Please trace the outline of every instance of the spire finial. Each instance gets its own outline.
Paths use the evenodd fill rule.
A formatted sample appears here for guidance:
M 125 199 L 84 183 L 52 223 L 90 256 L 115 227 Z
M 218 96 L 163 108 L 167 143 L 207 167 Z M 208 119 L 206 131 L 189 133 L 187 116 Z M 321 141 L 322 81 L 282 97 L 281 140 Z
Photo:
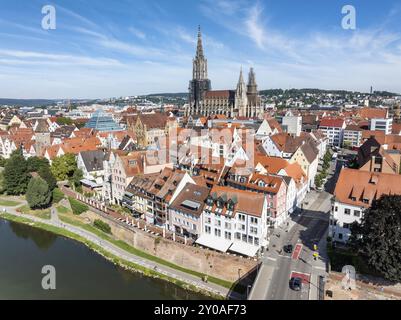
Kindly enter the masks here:
M 202 39 L 201 28 L 199 24 L 198 27 L 198 35 L 197 50 L 197 54 L 196 52 L 197 57 L 203 57 L 203 50 Z

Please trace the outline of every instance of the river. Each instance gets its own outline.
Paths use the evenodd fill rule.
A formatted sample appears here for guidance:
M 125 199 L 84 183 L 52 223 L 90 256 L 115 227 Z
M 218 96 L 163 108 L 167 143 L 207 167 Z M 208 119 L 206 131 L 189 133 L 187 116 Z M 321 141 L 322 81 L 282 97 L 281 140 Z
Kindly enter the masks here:
M 143 300 L 150 299 L 162 300 L 189 299 L 208 299 L 205 296 L 187 291 L 175 285 L 164 281 L 143 276 L 126 270 L 111 263 L 82 244 L 51 233 L 22 224 L 7 221 L 0 219 L 0 299 L 130 299 L 134 300 L 139 299 Z M 41 272 L 44 265 L 54 266 L 56 271 L 56 290 L 43 290 L 41 283 L 44 276 Z

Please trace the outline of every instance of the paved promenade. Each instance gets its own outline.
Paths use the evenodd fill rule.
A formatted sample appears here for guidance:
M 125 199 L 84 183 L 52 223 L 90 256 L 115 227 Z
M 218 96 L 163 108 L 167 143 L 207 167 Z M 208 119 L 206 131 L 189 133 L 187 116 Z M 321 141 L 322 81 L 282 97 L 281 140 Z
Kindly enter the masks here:
M 127 261 L 131 262 L 146 268 L 157 271 L 159 273 L 195 286 L 200 289 L 205 290 L 232 299 L 239 299 L 242 298 L 238 295 L 230 293 L 230 290 L 226 288 L 210 282 L 206 283 L 197 277 L 149 260 L 134 255 L 91 233 L 78 227 L 64 223 L 58 219 L 58 217 L 56 209 L 52 208 L 50 220 L 42 219 L 34 216 L 22 215 L 15 210 L 19 207 L 7 208 L 7 213 L 30 220 L 34 222 L 38 222 L 64 229 L 82 237 L 103 248 L 103 249 L 116 256 Z M 1 216 L 2 212 L 0 212 L 0 218 Z

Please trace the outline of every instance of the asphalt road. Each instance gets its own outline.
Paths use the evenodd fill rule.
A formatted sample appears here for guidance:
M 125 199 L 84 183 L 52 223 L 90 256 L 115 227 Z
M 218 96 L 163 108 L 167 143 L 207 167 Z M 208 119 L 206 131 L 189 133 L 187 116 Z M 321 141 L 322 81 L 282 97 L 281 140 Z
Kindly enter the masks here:
M 331 162 L 328 179 L 325 185 L 325 191 L 320 192 L 312 191 L 307 197 L 302 214 L 292 218 L 292 223 L 287 230 L 278 228 L 271 237 L 271 246 L 269 251 L 263 258 L 264 269 L 269 281 L 266 280 L 265 288 L 262 285 L 265 279 L 258 279 L 262 284 L 258 283 L 255 289 L 254 297 L 261 298 L 262 296 L 266 300 L 305 300 L 314 299 L 317 297 L 309 297 L 311 291 L 310 286 L 316 286 L 316 283 L 311 283 L 308 281 L 304 281 L 302 291 L 294 291 L 289 288 L 289 282 L 292 272 L 304 274 L 306 278 L 310 280 L 312 276 L 324 275 L 327 259 L 325 247 L 325 238 L 329 222 L 329 214 L 331 207 L 331 199 L 334 188 L 343 164 L 341 160 Z M 284 244 L 292 244 L 294 248 L 298 244 L 302 244 L 302 250 L 298 259 L 293 259 L 290 254 L 285 253 L 281 250 Z M 315 262 L 313 257 L 314 249 L 314 245 L 318 245 L 319 257 Z
M 292 244 L 294 248 L 298 244 L 302 244 L 302 252 L 297 260 L 292 259 L 291 255 L 283 252 L 279 254 L 276 261 L 271 260 L 267 263 L 275 264 L 274 273 L 265 300 L 309 300 L 309 284 L 306 280 L 303 285 L 302 291 L 294 291 L 289 288 L 289 282 L 292 272 L 302 273 L 310 277 L 312 273 L 315 264 L 313 258 L 313 245 L 318 244 L 320 240 L 324 235 L 328 227 L 329 216 L 326 210 L 330 209 L 330 200 L 331 195 L 322 191 L 309 209 L 305 209 L 303 214 L 297 222 L 283 239 L 282 244 Z M 323 210 L 324 211 L 316 211 L 316 209 Z M 323 261 L 320 268 L 323 268 Z M 276 248 L 279 250 L 282 248 Z

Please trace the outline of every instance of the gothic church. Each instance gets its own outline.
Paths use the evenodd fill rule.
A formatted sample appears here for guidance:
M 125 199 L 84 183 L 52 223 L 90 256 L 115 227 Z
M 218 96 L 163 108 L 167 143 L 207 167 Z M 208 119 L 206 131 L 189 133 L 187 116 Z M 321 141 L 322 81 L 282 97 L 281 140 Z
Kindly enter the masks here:
M 195 58 L 193 60 L 193 78 L 190 82 L 189 87 L 189 103 L 186 111 L 186 115 L 199 115 L 206 116 L 218 114 L 223 114 L 229 117 L 263 117 L 263 108 L 260 97 L 258 93 L 255 75 L 253 68 L 250 69 L 247 86 L 243 78 L 243 73 L 241 68 L 239 79 L 236 90 L 211 90 L 211 82 L 208 78 L 207 61 L 203 51 L 202 38 L 201 32 L 199 27 L 198 34 L 197 49 Z

